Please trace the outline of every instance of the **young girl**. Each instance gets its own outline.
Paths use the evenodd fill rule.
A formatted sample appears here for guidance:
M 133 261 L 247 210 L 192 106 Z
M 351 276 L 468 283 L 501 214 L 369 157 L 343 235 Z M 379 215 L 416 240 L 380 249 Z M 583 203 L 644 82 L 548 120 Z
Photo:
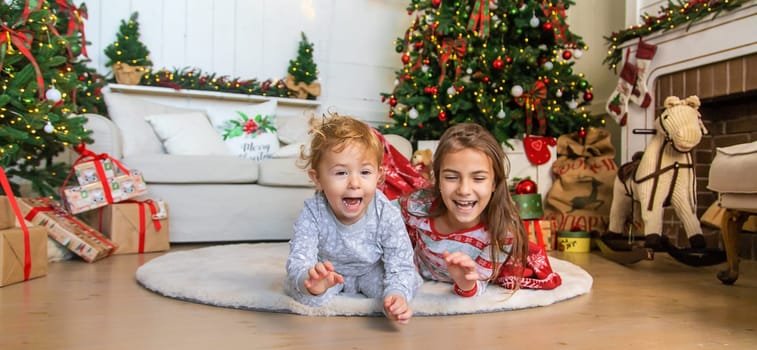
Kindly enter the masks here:
M 415 192 L 400 199 L 400 206 L 415 249 L 415 262 L 423 278 L 453 283 L 454 292 L 463 297 L 469 297 L 482 294 L 489 281 L 510 289 L 529 288 L 551 289 L 561 285 L 560 276 L 551 271 L 544 249 L 529 242 L 517 209 L 510 196 L 507 181 L 509 162 L 501 146 L 491 134 L 478 124 L 462 123 L 451 127 L 443 134 L 436 149 L 432 165 L 436 182 L 432 187 Z
M 338 293 L 361 293 L 372 298 L 382 298 L 384 313 L 389 318 L 404 324 L 410 320 L 412 311 L 408 304 L 422 282 L 414 266 L 412 246 L 399 210 L 377 188 L 382 176 L 383 145 L 368 125 L 356 119 L 340 116 L 331 116 L 318 125 L 311 125 L 312 139 L 309 154 L 301 153 L 310 177 L 316 186 L 316 195 L 307 200 L 294 226 L 294 233 L 286 266 L 287 271 L 286 292 L 299 302 L 311 306 L 323 305 Z

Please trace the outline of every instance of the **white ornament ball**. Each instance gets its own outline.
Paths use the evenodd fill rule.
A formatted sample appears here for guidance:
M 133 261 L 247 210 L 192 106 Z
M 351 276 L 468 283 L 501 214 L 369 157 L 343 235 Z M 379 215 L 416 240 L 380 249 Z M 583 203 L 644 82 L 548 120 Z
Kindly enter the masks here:
M 423 65 L 421 68 L 421 69 L 423 73 L 427 73 L 429 69 L 429 66 L 427 65 Z
M 398 86 L 399 84 L 399 80 L 395 79 L 394 82 L 394 86 Z
M 529 22 L 529 25 L 534 28 L 538 27 L 540 23 L 539 19 L 537 17 L 533 16 L 532 17 Z
M 546 44 L 540 44 L 538 47 L 539 50 L 546 51 L 548 48 Z
M 519 97 L 523 94 L 523 90 L 522 86 L 518 85 L 516 85 L 511 88 L 511 95 L 515 97 Z
M 466 71 L 467 74 L 472 74 L 473 72 L 474 71 L 470 68 L 467 68 Z
M 576 48 L 573 52 L 573 56 L 576 60 L 577 59 L 581 58 L 583 54 L 583 50 L 577 49 Z
M 60 91 L 53 87 L 53 88 L 50 89 L 46 91 L 45 95 L 47 100 L 48 100 L 55 103 L 56 102 L 60 101 L 62 97 L 62 95 Z
M 570 101 L 568 101 L 568 106 L 571 110 L 575 110 L 577 108 L 578 104 L 576 100 L 574 99 Z
M 447 90 L 447 94 L 450 96 L 454 96 L 457 92 L 454 86 L 450 86 Z
M 562 97 L 563 93 L 561 89 L 558 89 L 556 92 L 556 96 L 558 97 Z
M 497 114 L 497 116 L 499 119 L 503 119 L 507 116 L 506 115 L 505 111 L 501 109 Z
M 552 70 L 554 67 L 553 63 L 550 61 L 548 61 L 543 64 L 544 69 L 550 71 L 548 70 Z
M 48 134 L 53 132 L 54 130 L 54 128 L 50 121 L 47 121 L 47 122 L 43 128 L 44 132 L 48 133 Z
M 409 118 L 412 119 L 417 119 L 418 117 L 418 112 L 413 106 L 408 113 Z

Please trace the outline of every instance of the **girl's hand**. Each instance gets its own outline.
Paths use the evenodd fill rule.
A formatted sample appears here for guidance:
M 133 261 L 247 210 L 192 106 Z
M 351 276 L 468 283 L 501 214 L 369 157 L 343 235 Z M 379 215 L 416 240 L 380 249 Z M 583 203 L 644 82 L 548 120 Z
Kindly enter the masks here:
M 384 298 L 384 307 L 385 315 L 390 319 L 396 321 L 401 324 L 407 324 L 412 316 L 413 313 L 407 302 L 403 296 L 397 295 L 389 295 Z
M 319 262 L 314 267 L 309 269 L 308 272 L 309 278 L 304 281 L 304 285 L 312 295 L 319 295 L 325 292 L 329 288 L 339 283 L 344 283 L 344 279 L 343 276 L 335 272 L 333 265 L 328 261 L 322 262 L 324 263 Z
M 480 279 L 480 275 L 476 269 L 476 265 L 472 258 L 466 254 L 461 252 L 456 252 L 450 253 L 446 251 L 442 255 L 447 265 L 447 269 L 455 283 L 463 290 L 468 290 L 472 289 L 476 282 L 476 281 Z

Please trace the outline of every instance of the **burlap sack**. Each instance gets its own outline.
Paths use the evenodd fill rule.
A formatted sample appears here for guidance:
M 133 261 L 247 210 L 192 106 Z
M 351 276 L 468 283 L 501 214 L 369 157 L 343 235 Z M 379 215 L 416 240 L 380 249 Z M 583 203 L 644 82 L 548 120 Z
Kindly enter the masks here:
M 609 132 L 603 129 L 589 128 L 584 138 L 579 137 L 578 132 L 560 136 L 557 142 L 557 158 L 553 164 L 552 169 L 555 181 L 546 196 L 545 219 L 554 221 L 556 225 L 555 231 L 593 231 L 604 232 L 607 228 L 612 201 L 614 180 L 617 173 L 617 166 L 614 161 L 615 151 L 611 141 Z

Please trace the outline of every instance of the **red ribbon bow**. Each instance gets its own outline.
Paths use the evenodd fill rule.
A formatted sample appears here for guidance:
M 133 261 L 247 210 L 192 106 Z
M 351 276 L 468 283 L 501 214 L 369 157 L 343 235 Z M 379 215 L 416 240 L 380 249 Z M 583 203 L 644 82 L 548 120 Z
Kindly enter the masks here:
M 537 80 L 534 85 L 534 88 L 528 92 L 523 94 L 514 101 L 520 106 L 524 106 L 526 114 L 526 133 L 531 135 L 532 123 L 532 119 L 535 115 L 539 124 L 539 135 L 546 135 L 546 121 L 543 110 L 542 104 L 542 100 L 546 98 L 547 91 L 546 86 L 541 80 Z
M 464 38 L 458 37 L 457 39 L 447 38 L 444 39 L 441 46 L 439 63 L 441 70 L 441 75 L 439 79 L 439 85 L 441 85 L 445 78 L 446 72 L 446 66 L 448 62 L 452 55 L 456 55 L 458 59 L 459 58 L 463 57 L 466 52 L 466 42 Z M 455 81 L 461 69 L 458 64 L 456 68 L 456 74 Z
M 102 160 L 108 159 L 125 174 L 130 174 L 130 171 L 119 161 L 111 157 L 106 153 L 97 154 L 86 148 L 86 147 L 83 143 L 74 147 L 75 151 L 81 155 L 73 163 L 72 168 L 61 187 L 61 192 L 63 192 L 70 178 L 74 173 L 75 166 L 88 161 L 93 161 L 95 165 L 95 169 L 103 186 L 103 190 L 107 203 L 113 204 L 114 202 L 106 174 L 102 164 Z M 62 199 L 64 197 L 62 193 L 61 195 Z
M 56 4 L 59 6 L 60 10 L 68 12 L 68 21 L 67 36 L 72 36 L 76 30 L 81 33 L 81 54 L 88 58 L 88 54 L 86 48 L 86 39 L 83 19 L 88 19 L 88 14 L 85 4 L 78 8 L 67 0 L 56 0 Z
M 550 5 L 547 0 L 544 0 L 542 6 L 542 10 L 545 17 L 552 23 L 554 32 L 555 42 L 557 44 L 563 45 L 568 43 L 568 40 L 566 36 L 568 25 L 564 23 L 566 16 L 564 3 L 560 2 L 555 6 Z
M 21 31 L 15 31 L 4 24 L 1 25 L 2 31 L 0 34 L 0 40 L 6 39 L 7 43 L 7 50 L 10 51 L 14 45 L 27 58 L 34 68 L 36 75 L 36 80 L 38 87 L 38 95 L 40 99 L 44 99 L 45 90 L 45 86 L 41 70 L 30 50 L 33 40 L 32 36 Z M 2 64 L 0 61 L 0 69 L 2 68 Z

